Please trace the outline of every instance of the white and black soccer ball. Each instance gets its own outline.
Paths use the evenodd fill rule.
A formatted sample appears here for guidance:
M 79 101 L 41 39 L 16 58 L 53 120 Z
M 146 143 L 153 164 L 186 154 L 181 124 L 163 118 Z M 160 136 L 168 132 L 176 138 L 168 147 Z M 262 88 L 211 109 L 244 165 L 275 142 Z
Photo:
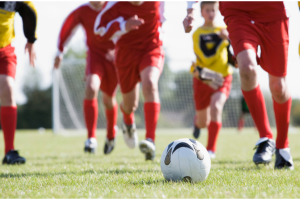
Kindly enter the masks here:
M 192 182 L 201 182 L 205 180 L 208 176 L 210 171 L 211 165 L 211 160 L 209 155 L 205 147 L 199 142 L 192 139 L 179 139 L 169 144 L 165 149 L 161 157 L 161 169 L 164 176 L 166 180 L 171 181 L 180 181 L 182 180 Z

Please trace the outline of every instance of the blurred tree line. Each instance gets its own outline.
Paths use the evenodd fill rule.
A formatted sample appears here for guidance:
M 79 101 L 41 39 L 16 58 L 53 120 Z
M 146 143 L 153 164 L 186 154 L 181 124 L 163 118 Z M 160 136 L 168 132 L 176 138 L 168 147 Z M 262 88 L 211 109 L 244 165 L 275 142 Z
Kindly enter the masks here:
M 174 72 L 170 70 L 168 57 L 166 56 L 164 68 L 159 83 L 159 89 L 161 101 L 161 112 L 158 127 L 192 127 L 195 113 L 193 99 L 193 86 L 192 77 L 189 72 L 189 66 L 183 71 Z M 52 128 L 52 87 L 44 89 L 39 87 L 39 82 L 41 78 L 38 72 L 32 74 L 28 74 L 27 80 L 31 80 L 24 84 L 23 90 L 27 99 L 26 103 L 22 105 L 18 105 L 18 114 L 17 129 L 34 129 L 42 127 L 47 128 Z M 84 83 L 82 75 L 85 68 L 85 57 L 86 53 L 83 51 L 74 51 L 71 47 L 64 57 L 64 60 L 72 60 L 78 63 L 76 66 L 72 66 L 72 70 L 64 71 L 64 64 L 61 69 L 63 73 L 67 73 L 72 77 L 82 77 L 72 82 L 66 81 L 66 84 L 71 84 L 76 91 L 75 96 L 82 96 L 79 101 L 75 104 L 79 116 L 83 117 L 82 103 L 84 92 Z M 224 108 L 223 117 L 223 127 L 236 127 L 238 118 L 241 112 L 240 105 L 240 100 L 241 96 L 239 75 L 236 69 L 233 75 L 233 82 L 230 96 Z M 293 101 L 291 115 L 291 124 L 294 126 L 300 126 L 300 100 L 294 99 Z M 137 126 L 140 128 L 144 127 L 143 103 L 144 103 L 142 92 L 140 92 L 139 106 L 135 114 Z M 102 97 L 100 91 L 99 98 L 99 105 L 98 128 L 105 128 L 105 123 L 104 107 L 101 101 Z M 275 126 L 274 118 L 272 108 L 272 97 L 268 94 L 264 94 L 268 111 L 271 126 Z M 117 92 L 117 100 L 120 104 L 122 100 L 121 92 Z M 118 117 L 119 122 L 123 119 L 120 111 Z M 252 120 L 249 120 L 248 126 L 252 126 Z

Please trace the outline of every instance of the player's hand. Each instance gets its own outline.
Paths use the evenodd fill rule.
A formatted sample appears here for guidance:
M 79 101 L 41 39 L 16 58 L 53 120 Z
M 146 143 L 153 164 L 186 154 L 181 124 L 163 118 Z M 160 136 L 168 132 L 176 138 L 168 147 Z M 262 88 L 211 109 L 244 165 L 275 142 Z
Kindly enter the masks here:
M 186 33 L 188 33 L 192 30 L 193 26 L 194 18 L 193 13 L 193 9 L 188 9 L 187 12 L 188 12 L 186 17 L 184 18 L 183 23 L 184 29 Z
M 137 15 L 136 15 L 132 17 L 127 20 L 125 26 L 126 31 L 136 30 L 140 28 L 139 27 L 143 24 L 144 24 L 144 20 L 140 18 L 139 19 Z
M 108 49 L 108 50 L 105 56 L 108 61 L 113 62 L 115 58 L 115 50 L 113 49 Z
M 54 68 L 57 69 L 58 69 L 62 61 L 62 57 L 60 56 L 56 56 L 54 62 Z
M 197 78 L 201 80 L 205 83 L 211 87 L 216 90 L 217 89 L 221 86 L 222 86 L 224 82 L 224 78 L 223 78 L 222 74 L 218 73 L 206 68 L 202 68 L 198 66 L 196 66 L 193 75 Z
M 227 30 L 228 29 L 221 29 L 220 34 L 219 32 L 219 37 L 224 40 L 228 40 L 229 38 L 229 34 Z
M 34 67 L 35 67 L 35 62 L 36 56 L 34 46 L 34 44 L 32 43 L 27 42 L 25 46 L 25 55 L 28 51 L 29 57 L 30 65 Z

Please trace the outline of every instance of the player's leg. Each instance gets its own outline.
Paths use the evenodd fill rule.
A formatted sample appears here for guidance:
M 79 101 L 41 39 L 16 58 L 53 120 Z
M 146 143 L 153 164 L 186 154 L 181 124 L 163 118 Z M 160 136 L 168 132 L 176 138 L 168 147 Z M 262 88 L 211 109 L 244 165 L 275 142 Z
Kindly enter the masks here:
M 118 83 L 118 80 L 115 67 L 112 62 L 106 60 L 105 62 L 104 59 L 101 63 L 102 68 L 102 72 L 103 73 L 99 72 L 99 76 L 101 76 L 101 83 L 100 90 L 102 91 L 102 95 L 103 99 L 102 100 L 105 107 L 106 121 L 106 125 L 107 133 L 104 146 L 104 154 L 109 154 L 114 149 L 115 145 L 115 140 L 118 128 L 117 125 L 118 106 L 115 95 Z
M 198 139 L 200 135 L 200 132 L 202 128 L 206 128 L 209 124 L 210 120 L 210 109 L 209 107 L 211 95 L 213 91 L 209 86 L 205 84 L 200 80 L 193 78 L 193 86 L 194 102 L 196 113 L 194 121 L 194 126 L 193 135 L 195 139 Z
M 245 114 L 242 110 L 242 114 L 241 112 L 238 122 L 238 131 L 241 131 L 243 128 L 245 124 Z
M 115 139 L 118 128 L 117 127 L 117 123 L 118 105 L 115 96 L 109 95 L 106 93 L 104 92 L 102 93 L 103 97 L 103 103 L 105 107 L 106 111 L 105 110 L 107 122 L 106 128 L 107 126 L 107 134 L 104 149 L 104 154 L 108 154 L 114 149 L 115 143 Z
M 100 84 L 100 79 L 98 75 L 96 74 L 88 74 L 86 78 L 85 96 L 84 103 L 84 116 L 87 130 L 88 134 L 88 138 L 85 143 L 85 149 L 84 147 L 85 152 L 87 152 L 94 153 L 97 147 L 96 131 L 97 127 L 98 111 L 98 102 L 97 98 L 99 90 Z
M 122 93 L 123 100 L 121 104 L 120 103 L 120 108 L 123 114 L 123 120 L 122 127 L 124 140 L 128 147 L 133 148 L 135 148 L 138 142 L 138 138 L 136 128 L 135 122 L 134 113 L 138 106 L 139 92 L 139 83 L 137 83 L 133 89 L 129 92 L 125 93 Z M 124 83 L 120 83 L 122 90 L 122 84 Z
M 140 73 L 143 95 L 145 100 L 144 107 L 145 124 L 146 130 L 146 140 L 142 140 L 140 143 L 140 149 L 146 156 L 146 160 L 153 160 L 155 155 L 155 144 L 154 146 L 155 138 L 155 134 L 157 122 L 159 117 L 160 109 L 160 102 L 158 90 L 158 82 L 161 72 L 159 68 L 154 66 L 151 66 L 144 68 Z
M 238 61 L 240 75 L 242 92 L 254 121 L 259 132 L 260 136 L 260 140 L 256 143 L 257 149 L 253 157 L 253 161 L 257 164 L 264 163 L 269 163 L 275 150 L 275 144 L 269 123 L 264 98 L 259 85 L 257 81 L 257 75 L 256 68 L 257 64 L 256 59 L 256 55 L 255 50 L 249 49 L 240 52 L 237 56 L 237 63 Z
M 220 130 L 222 126 L 222 113 L 224 105 L 227 99 L 227 95 L 222 92 L 217 92 L 212 95 L 210 103 L 210 113 L 211 119 L 208 128 L 208 140 L 207 149 L 209 152 L 211 156 L 211 158 L 215 158 L 215 156 L 217 141 Z
M 14 140 L 16 128 L 17 116 L 17 110 L 14 92 L 14 80 L 12 77 L 2 74 L 0 76 L 0 86 L 1 84 L 0 91 L 1 113 L 1 125 L 3 132 L 4 139 L 5 145 L 5 154 L 6 154 L 2 162 L 4 164 L 24 164 L 25 162 L 25 158 L 19 156 L 17 151 L 14 150 Z
M 269 75 L 269 84 L 273 99 L 273 105 L 276 123 L 277 130 L 276 147 L 276 159 L 275 168 L 280 169 L 286 167 L 292 169 L 294 168 L 293 163 L 292 157 L 290 153 L 288 135 L 290 116 L 291 105 L 292 101 L 290 93 L 289 93 L 285 77 L 278 77 Z

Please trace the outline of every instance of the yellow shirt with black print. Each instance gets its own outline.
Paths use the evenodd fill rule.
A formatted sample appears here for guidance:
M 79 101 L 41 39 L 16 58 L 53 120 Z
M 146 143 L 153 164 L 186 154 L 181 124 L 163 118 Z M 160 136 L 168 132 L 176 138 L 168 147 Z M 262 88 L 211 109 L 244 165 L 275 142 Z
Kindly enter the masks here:
M 227 49 L 229 45 L 229 41 L 221 39 L 218 35 L 224 27 L 213 27 L 209 28 L 205 27 L 199 27 L 193 34 L 193 44 L 194 52 L 196 56 L 196 65 L 201 66 L 199 67 L 207 68 L 216 72 L 221 73 L 225 77 L 233 73 L 232 68 L 228 64 L 228 53 Z M 195 71 L 194 70 L 194 66 L 191 66 L 191 72 Z
M 23 28 L 24 34 L 27 39 L 29 43 L 34 43 L 37 38 L 36 35 L 37 17 L 37 13 L 35 8 L 32 2 L 26 1 L 20 2 L 22 1 L 3 1 L 5 2 L 0 2 L 0 48 L 6 47 L 7 46 L 11 43 L 15 36 L 14 27 L 14 16 L 17 11 L 20 15 L 22 19 L 23 23 Z

